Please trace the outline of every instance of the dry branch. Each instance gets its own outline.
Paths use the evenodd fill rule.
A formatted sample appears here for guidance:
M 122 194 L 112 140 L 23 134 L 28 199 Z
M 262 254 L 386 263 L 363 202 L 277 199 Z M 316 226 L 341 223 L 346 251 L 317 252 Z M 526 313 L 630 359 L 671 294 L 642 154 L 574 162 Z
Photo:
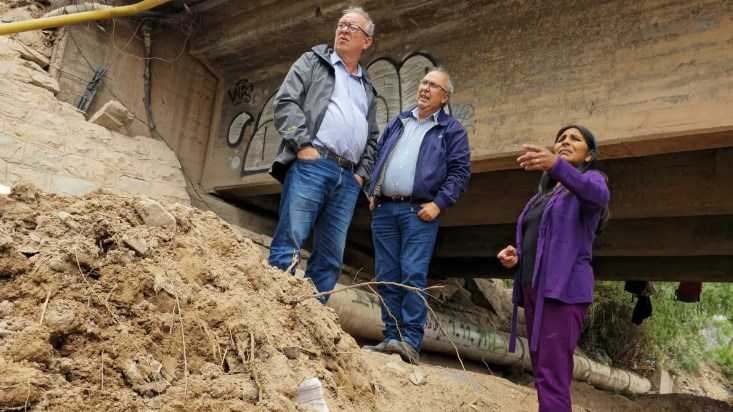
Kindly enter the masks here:
M 255 382 L 258 391 L 257 398 L 258 403 L 262 398 L 263 388 L 260 382 L 259 377 L 256 370 L 254 358 L 255 343 L 254 336 L 250 331 L 249 333 L 250 339 L 250 343 L 249 358 L 245 355 L 244 346 L 238 336 L 235 340 L 235 346 L 243 364 L 249 366 L 251 372 Z
M 42 325 L 44 319 L 51 293 L 51 291 L 50 289 L 47 293 L 47 295 L 43 305 L 43 307 L 39 322 L 39 325 Z
M 368 286 L 370 290 L 374 291 L 371 286 L 374 285 L 391 285 L 410 290 L 418 294 L 430 314 L 437 319 L 437 316 L 430 306 L 425 298 L 421 293 L 431 289 L 441 289 L 444 287 L 440 285 L 425 288 L 423 289 L 405 285 L 396 282 L 376 281 L 369 282 L 365 282 L 348 286 L 339 289 L 308 296 L 311 297 L 318 297 L 335 293 L 362 286 Z M 471 380 L 468 375 L 464 364 L 460 356 L 458 349 L 448 333 L 444 329 L 440 322 L 436 322 L 441 331 L 453 347 L 457 358 L 467 379 Z M 376 295 L 380 300 L 383 308 L 387 308 L 388 315 L 398 324 L 397 320 L 384 303 L 382 298 L 377 292 Z M 401 340 L 404 340 L 398 326 L 396 327 Z M 471 392 L 476 396 L 474 389 L 470 388 Z M 304 299 L 301 299 L 296 302 L 302 301 Z M 414 365 L 412 365 L 413 369 L 414 371 Z
M 445 288 L 441 285 L 439 285 L 428 287 L 423 289 L 409 286 L 394 282 L 380 281 L 371 281 L 351 285 L 329 291 L 301 296 L 290 303 L 298 303 L 308 298 L 318 298 L 324 296 L 326 296 L 350 289 L 356 288 L 364 286 L 377 285 L 391 285 L 396 286 L 417 292 L 423 292 L 428 290 L 437 289 L 441 289 Z
M 258 401 L 261 400 L 263 391 L 256 369 L 255 361 L 254 357 L 255 349 L 255 341 L 254 336 L 252 332 L 250 332 L 250 343 L 251 347 L 250 352 L 249 362 L 253 377 L 254 377 L 256 385 L 258 389 Z
M 175 287 L 172 283 L 176 305 L 179 317 L 179 321 L 181 325 L 181 334 L 183 347 L 184 369 L 184 395 L 187 395 L 188 376 L 189 376 L 187 357 L 186 350 L 186 344 L 184 330 L 184 324 L 178 296 L 177 291 Z

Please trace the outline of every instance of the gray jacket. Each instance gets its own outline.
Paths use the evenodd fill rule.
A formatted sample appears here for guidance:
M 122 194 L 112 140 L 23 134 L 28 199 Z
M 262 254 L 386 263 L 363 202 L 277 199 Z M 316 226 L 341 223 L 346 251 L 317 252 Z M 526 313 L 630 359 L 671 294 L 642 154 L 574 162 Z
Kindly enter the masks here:
M 282 183 L 289 168 L 296 158 L 296 153 L 307 143 L 311 143 L 320 127 L 335 85 L 335 72 L 329 58 L 334 49 L 326 44 L 313 47 L 311 51 L 304 53 L 291 67 L 275 97 L 273 106 L 274 124 L 282 138 L 278 153 L 269 171 L 272 176 Z M 364 178 L 364 188 L 369 183 L 376 154 L 376 148 L 379 132 L 376 120 L 376 91 L 367 72 L 363 70 L 363 81 L 369 106 L 367 119 L 369 132 L 365 148 L 354 173 Z

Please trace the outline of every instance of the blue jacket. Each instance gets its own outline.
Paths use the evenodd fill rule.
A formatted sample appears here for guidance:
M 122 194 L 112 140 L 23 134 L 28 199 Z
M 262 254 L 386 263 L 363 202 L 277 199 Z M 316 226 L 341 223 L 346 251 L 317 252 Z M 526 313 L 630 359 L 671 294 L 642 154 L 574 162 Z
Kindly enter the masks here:
M 425 135 L 420 147 L 418 155 L 411 203 L 416 204 L 434 202 L 442 211 L 456 202 L 459 196 L 467 187 L 470 176 L 470 151 L 467 133 L 460 123 L 441 109 L 437 117 L 437 123 Z M 405 111 L 391 120 L 386 127 L 377 145 L 377 157 L 372 174 L 372 179 L 367 190 L 368 196 L 373 196 L 377 188 L 382 182 L 386 164 L 404 130 L 404 125 L 412 115 L 410 111 Z M 378 204 L 378 197 L 374 204 Z
M 605 175 L 595 170 L 581 172 L 559 157 L 554 166 L 546 173 L 562 185 L 550 198 L 542 214 L 538 238 L 535 266 L 531 285 L 537 292 L 537 305 L 535 311 L 533 331 L 526 331 L 532 337 L 530 350 L 537 350 L 544 298 L 553 298 L 569 304 L 588 303 L 593 302 L 594 277 L 591 265 L 592 255 L 592 247 L 602 210 L 609 203 L 610 196 Z M 521 267 L 518 267 L 515 276 L 513 294 L 513 310 L 509 348 L 509 352 L 514 352 L 516 335 L 517 309 L 522 296 L 521 287 Z M 516 232 L 517 252 L 521 263 L 522 251 L 522 223 L 527 212 L 536 199 L 536 194 L 527 204 L 519 218 Z

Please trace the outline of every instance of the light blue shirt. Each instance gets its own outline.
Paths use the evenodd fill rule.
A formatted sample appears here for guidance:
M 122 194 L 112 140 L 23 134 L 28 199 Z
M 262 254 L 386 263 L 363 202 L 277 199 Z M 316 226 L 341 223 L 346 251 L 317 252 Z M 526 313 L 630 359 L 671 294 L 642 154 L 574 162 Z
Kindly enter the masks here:
M 416 107 L 412 112 L 412 117 L 402 120 L 406 122 L 402 135 L 397 142 L 385 167 L 384 179 L 381 188 L 381 195 L 392 196 L 412 196 L 418 153 L 425 135 L 434 125 L 438 124 L 437 117 L 439 110 L 429 116 L 421 122 L 418 119 L 418 111 Z
M 368 124 L 367 120 L 368 108 L 366 91 L 362 82 L 362 69 L 360 64 L 358 68 L 358 74 L 351 75 L 345 65 L 335 51 L 331 55 L 331 61 L 335 70 L 335 85 L 321 125 L 314 139 L 314 145 L 324 148 L 355 163 L 358 163 L 365 147 L 368 136 Z

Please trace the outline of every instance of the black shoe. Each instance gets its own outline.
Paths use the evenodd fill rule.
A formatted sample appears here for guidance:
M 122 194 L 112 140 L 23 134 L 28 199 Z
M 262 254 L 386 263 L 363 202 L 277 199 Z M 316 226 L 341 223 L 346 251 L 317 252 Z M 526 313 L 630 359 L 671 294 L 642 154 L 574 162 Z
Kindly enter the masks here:
M 388 341 L 390 342 L 386 341 L 380 342 L 379 344 L 375 345 L 366 345 L 362 346 L 362 349 L 368 351 L 372 352 L 385 353 L 390 353 L 387 349 L 388 344 L 393 340 Z
M 419 363 L 419 354 L 417 350 L 411 345 L 405 342 L 394 340 L 392 340 L 387 344 L 386 349 L 390 352 L 399 354 L 403 361 L 417 366 Z

